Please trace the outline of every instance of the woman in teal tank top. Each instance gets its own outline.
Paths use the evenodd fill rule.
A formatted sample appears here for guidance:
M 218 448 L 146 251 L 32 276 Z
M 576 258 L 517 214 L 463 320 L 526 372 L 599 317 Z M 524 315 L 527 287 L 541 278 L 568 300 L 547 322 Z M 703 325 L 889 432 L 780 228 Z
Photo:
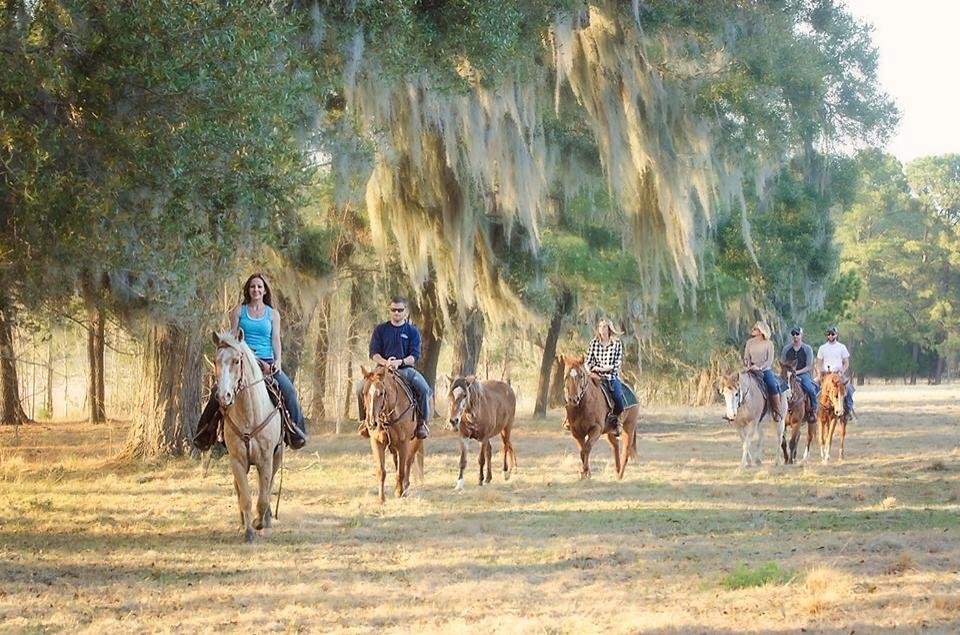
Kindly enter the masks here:
M 282 349 L 280 340 L 281 322 L 279 311 L 273 308 L 270 289 L 263 274 L 255 273 L 248 278 L 243 287 L 243 301 L 230 312 L 231 331 L 236 336 L 240 328 L 244 331 L 244 340 L 251 348 L 260 362 L 265 374 L 273 374 L 283 396 L 284 403 L 299 434 L 290 440 L 293 448 L 298 449 L 306 443 L 305 425 L 293 384 L 282 368 Z M 219 410 L 219 405 L 213 392 L 199 421 L 195 444 L 204 449 L 204 440 L 209 441 L 210 434 L 203 435 Z

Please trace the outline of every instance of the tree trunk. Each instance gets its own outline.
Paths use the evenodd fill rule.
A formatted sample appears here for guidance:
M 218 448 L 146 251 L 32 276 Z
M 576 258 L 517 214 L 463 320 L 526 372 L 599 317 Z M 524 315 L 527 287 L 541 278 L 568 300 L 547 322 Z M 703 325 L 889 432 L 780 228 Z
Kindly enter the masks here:
M 46 369 L 46 383 L 44 409 L 47 418 L 53 418 L 53 336 L 51 331 L 50 339 L 48 341 Z
M 13 338 L 14 312 L 5 295 L 0 294 L 0 394 L 0 424 L 11 425 L 17 425 L 30 421 L 22 407 L 19 394 L 19 382 L 17 374 L 15 350 L 13 344 Z
M 347 350 L 351 350 L 357 337 L 357 316 L 363 301 L 361 285 L 359 279 L 355 278 L 351 281 L 350 310 L 348 327 Z M 353 364 L 353 355 L 348 355 L 344 392 L 345 396 L 342 413 L 342 419 L 349 419 L 350 409 L 357 399 L 354 393 Z M 339 433 L 340 418 L 337 420 L 337 433 Z M 362 350 L 368 350 L 365 345 Z
M 282 318 L 281 330 L 282 344 L 282 370 L 290 379 L 292 383 L 295 379 L 300 365 L 305 344 L 307 321 L 300 306 L 289 296 L 277 291 L 277 298 Z
M 484 328 L 483 316 L 477 307 L 470 309 L 463 318 L 460 332 L 457 335 L 451 374 L 455 376 L 461 376 L 476 375 L 477 367 L 483 342 Z
M 920 347 L 919 343 L 912 343 L 912 364 L 909 382 L 909 385 L 916 385 L 917 375 L 919 365 Z
M 417 364 L 418 369 L 432 388 L 436 386 L 437 369 L 444 330 L 442 321 L 438 319 L 440 315 L 440 308 L 435 286 L 434 280 L 431 276 L 423 287 L 421 296 L 412 319 L 421 334 L 421 357 Z
M 104 392 L 104 343 L 105 321 L 103 312 L 101 308 L 93 305 L 87 305 L 87 345 L 89 374 L 87 399 L 88 407 L 88 421 L 95 423 L 101 423 L 106 421 Z
M 538 418 L 545 418 L 548 402 L 551 374 L 551 370 L 555 362 L 556 350 L 563 319 L 572 310 L 573 300 L 572 293 L 568 290 L 564 289 L 557 301 L 556 308 L 545 340 L 541 364 L 534 416 Z
M 139 415 L 131 430 L 127 453 L 133 457 L 180 456 L 189 450 L 190 441 L 195 433 L 201 405 L 202 351 L 198 329 L 184 329 L 170 325 L 151 327 L 144 351 Z
M 939 385 L 941 384 L 945 368 L 946 358 L 935 351 L 933 364 L 931 366 L 931 370 L 930 383 L 933 385 Z
M 563 406 L 565 402 L 563 375 L 564 368 L 561 356 L 555 355 L 552 363 L 550 380 L 548 393 L 547 408 L 558 408 Z
M 329 295 L 324 295 L 318 306 L 318 333 L 314 363 L 313 393 L 312 408 L 312 418 L 318 422 L 324 420 L 326 415 L 324 401 L 327 379 L 327 371 L 330 343 L 329 333 L 330 325 L 330 313 L 331 299 Z

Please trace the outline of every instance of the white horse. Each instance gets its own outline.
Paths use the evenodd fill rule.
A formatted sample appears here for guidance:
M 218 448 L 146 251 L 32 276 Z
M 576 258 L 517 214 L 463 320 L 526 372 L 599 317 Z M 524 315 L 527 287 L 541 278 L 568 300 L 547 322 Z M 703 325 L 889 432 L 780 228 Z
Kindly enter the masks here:
M 270 501 L 274 477 L 282 462 L 283 452 L 281 415 L 278 407 L 273 405 L 268 393 L 260 366 L 252 351 L 244 341 L 242 328 L 235 339 L 229 332 L 213 333 L 213 340 L 216 345 L 215 370 L 217 385 L 217 396 L 224 421 L 224 440 L 229 454 L 246 542 L 253 542 L 255 528 L 268 534 L 272 524 Z M 256 521 L 252 513 L 252 499 L 247 476 L 251 465 L 257 466 L 259 481 Z
M 724 397 L 726 409 L 724 419 L 734 424 L 740 435 L 742 442 L 742 454 L 740 467 L 745 468 L 752 464 L 760 465 L 762 461 L 763 443 L 762 427 L 760 421 L 763 414 L 766 388 L 762 380 L 749 373 L 743 372 L 735 372 L 721 378 L 720 391 Z M 781 408 L 779 419 L 775 421 L 778 447 L 785 441 L 785 426 L 784 421 L 785 407 L 788 403 L 789 392 L 780 400 Z M 782 458 L 777 451 L 776 464 L 780 465 Z

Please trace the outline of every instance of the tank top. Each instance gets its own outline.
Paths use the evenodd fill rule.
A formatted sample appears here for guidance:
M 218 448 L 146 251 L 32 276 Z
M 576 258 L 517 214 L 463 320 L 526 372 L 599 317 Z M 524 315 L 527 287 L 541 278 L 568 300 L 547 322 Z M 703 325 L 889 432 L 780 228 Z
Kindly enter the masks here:
M 241 308 L 238 325 L 244 332 L 244 340 L 253 351 L 257 359 L 274 359 L 274 353 L 272 347 L 272 324 L 271 319 L 272 309 L 269 305 L 265 305 L 264 315 L 259 318 L 251 318 L 247 311 L 247 307 L 244 303 Z

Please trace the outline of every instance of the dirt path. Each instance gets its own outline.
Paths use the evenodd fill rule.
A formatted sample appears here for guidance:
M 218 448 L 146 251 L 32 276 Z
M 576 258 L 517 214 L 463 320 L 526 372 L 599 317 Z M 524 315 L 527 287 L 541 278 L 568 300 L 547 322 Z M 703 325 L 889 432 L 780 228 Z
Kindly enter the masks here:
M 359 436 L 314 436 L 305 450 L 290 456 L 277 528 L 272 537 L 244 546 L 237 529 L 237 508 L 225 460 L 215 464 L 205 479 L 190 460 L 111 472 L 95 466 L 123 443 L 123 425 L 45 424 L 20 428 L 17 446 L 10 428 L 0 431 L 0 631 L 137 631 L 470 632 L 807 631 L 893 631 L 958 632 L 960 621 L 960 385 L 933 388 L 868 387 L 857 394 L 860 422 L 850 426 L 844 464 L 774 466 L 771 427 L 766 427 L 765 465 L 740 473 L 736 433 L 720 420 L 721 409 L 658 409 L 642 414 L 639 464 L 631 464 L 624 482 L 614 481 L 609 449 L 604 442 L 594 451 L 594 480 L 579 483 L 573 442 L 559 429 L 560 414 L 543 423 L 521 418 L 515 432 L 519 469 L 511 481 L 477 487 L 475 447 L 471 453 L 466 492 L 455 493 L 456 439 L 442 431 L 429 440 L 425 482 L 407 499 L 376 505 L 369 447 Z

